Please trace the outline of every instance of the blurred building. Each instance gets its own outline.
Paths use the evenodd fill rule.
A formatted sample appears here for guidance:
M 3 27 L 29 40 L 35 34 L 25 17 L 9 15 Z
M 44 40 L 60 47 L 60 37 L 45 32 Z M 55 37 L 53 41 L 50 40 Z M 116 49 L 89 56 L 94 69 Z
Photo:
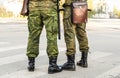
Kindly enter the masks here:
M 93 2 L 93 6 L 92 10 L 93 10 L 97 13 L 92 17 L 98 17 L 96 18 L 100 17 L 98 18 L 102 17 L 100 18 L 105 18 L 118 17 L 116 16 L 120 14 L 118 14 L 120 10 L 120 7 L 118 3 L 120 3 L 120 0 L 89 0 L 87 1 L 92 1 Z M 115 11 L 116 11 L 116 12 L 115 13 Z

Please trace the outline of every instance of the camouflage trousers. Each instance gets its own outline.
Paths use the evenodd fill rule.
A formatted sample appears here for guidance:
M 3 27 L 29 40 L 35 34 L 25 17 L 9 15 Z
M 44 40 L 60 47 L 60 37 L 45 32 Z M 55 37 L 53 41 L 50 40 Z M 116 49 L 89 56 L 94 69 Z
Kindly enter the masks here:
M 46 5 L 47 4 L 43 4 L 48 2 L 43 1 L 43 3 L 41 2 L 38 3 L 34 2 L 30 2 L 29 7 L 28 25 L 29 35 L 28 39 L 27 54 L 28 57 L 37 57 L 39 53 L 39 40 L 40 40 L 39 38 L 42 30 L 45 25 L 46 32 L 47 44 L 47 50 L 46 50 L 49 58 L 50 57 L 56 57 L 58 54 L 57 38 L 58 29 L 57 18 L 56 6 L 52 5 L 53 3 L 51 2 Z
M 67 50 L 66 54 L 70 55 L 75 54 L 76 50 L 76 40 L 75 42 L 76 38 L 77 38 L 79 45 L 79 50 L 82 52 L 88 52 L 89 48 L 88 44 L 88 40 L 86 30 L 86 24 L 82 23 L 84 24 L 72 24 L 71 21 L 71 13 L 70 15 L 71 11 L 70 13 L 70 8 L 66 8 L 64 14 L 63 25 L 64 23 L 64 36 L 66 44 Z

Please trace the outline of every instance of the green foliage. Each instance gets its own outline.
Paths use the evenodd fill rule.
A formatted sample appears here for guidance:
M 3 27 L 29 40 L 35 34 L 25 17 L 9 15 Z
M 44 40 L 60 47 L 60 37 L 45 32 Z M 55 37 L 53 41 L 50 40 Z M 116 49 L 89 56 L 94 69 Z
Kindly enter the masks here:
M 113 13 L 119 17 L 120 19 L 120 10 L 118 9 L 114 6 Z
M 91 10 L 93 11 L 88 12 L 88 17 L 91 18 L 92 18 L 92 16 L 96 14 L 95 10 Z

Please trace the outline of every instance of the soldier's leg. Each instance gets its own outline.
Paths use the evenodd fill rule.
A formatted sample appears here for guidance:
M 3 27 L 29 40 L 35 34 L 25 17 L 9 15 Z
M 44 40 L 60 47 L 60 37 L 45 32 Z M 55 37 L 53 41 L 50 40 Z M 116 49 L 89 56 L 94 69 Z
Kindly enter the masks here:
M 76 48 L 75 43 L 75 33 L 74 26 L 72 24 L 70 20 L 70 18 L 62 20 L 64 21 L 64 36 L 67 49 L 66 55 L 67 53 L 67 55 L 71 55 L 75 54 L 76 51 L 75 46 Z
M 39 12 L 38 13 L 36 12 L 29 12 L 28 23 L 28 27 L 29 35 L 28 39 L 27 54 L 29 62 L 28 65 L 29 65 L 28 68 L 29 71 L 34 71 L 35 59 L 38 55 L 39 53 L 39 37 L 42 30 L 43 26 L 39 17 L 38 18 Z
M 60 72 L 62 71 L 62 67 L 59 67 L 57 64 L 58 51 L 57 38 L 58 30 L 57 17 L 55 16 L 47 16 L 47 18 L 44 23 L 45 24 L 46 32 L 47 37 L 46 35 L 47 39 L 47 53 L 49 58 L 49 62 L 48 73 L 50 74 Z
M 80 26 L 80 24 L 76 26 L 76 34 L 79 44 L 79 48 L 82 53 L 81 59 L 78 63 L 77 61 L 77 65 L 84 67 L 88 67 L 87 61 L 88 51 L 89 50 L 88 41 L 86 30 L 86 24 L 81 24 Z
M 70 17 L 68 18 L 66 18 L 63 20 L 64 24 L 64 36 L 66 44 L 67 51 L 66 49 L 67 62 L 63 64 L 62 68 L 63 66 L 63 69 L 68 70 L 76 71 L 75 70 L 75 65 L 74 60 L 75 62 L 75 54 L 76 50 L 75 45 L 75 33 L 73 25 L 72 25 Z

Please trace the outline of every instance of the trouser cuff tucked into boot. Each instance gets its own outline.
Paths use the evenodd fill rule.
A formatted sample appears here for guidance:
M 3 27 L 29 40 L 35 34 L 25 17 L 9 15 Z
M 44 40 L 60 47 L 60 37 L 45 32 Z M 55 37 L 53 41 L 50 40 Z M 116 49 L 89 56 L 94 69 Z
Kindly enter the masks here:
M 75 68 L 76 70 L 74 59 L 75 61 L 75 55 L 67 55 L 67 62 L 63 64 L 62 69 L 71 71 L 75 71 Z
M 62 67 L 57 65 L 57 57 L 51 57 L 50 56 L 49 61 L 48 74 L 53 74 L 54 73 L 61 72 L 62 71 Z
M 88 54 L 88 52 L 82 52 L 81 60 L 77 62 L 77 65 L 82 67 L 87 68 L 88 66 L 87 60 Z

